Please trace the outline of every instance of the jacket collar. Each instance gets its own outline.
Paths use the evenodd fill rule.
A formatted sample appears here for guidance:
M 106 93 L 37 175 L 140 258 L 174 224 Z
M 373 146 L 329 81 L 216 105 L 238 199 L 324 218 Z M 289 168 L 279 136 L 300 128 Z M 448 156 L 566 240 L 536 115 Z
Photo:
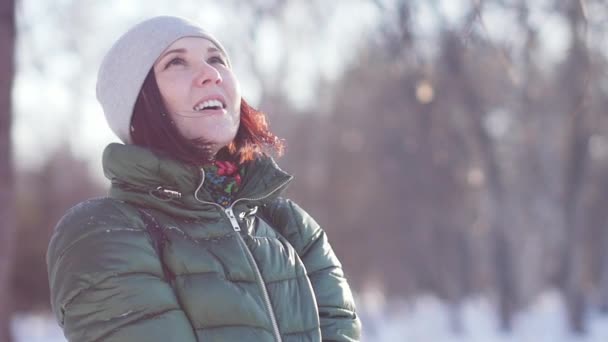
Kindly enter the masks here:
M 112 143 L 105 148 L 103 155 L 103 167 L 105 176 L 112 181 L 110 196 L 122 200 L 136 204 L 166 211 L 175 215 L 193 218 L 206 217 L 210 212 L 217 213 L 217 210 L 208 210 L 216 206 L 213 202 L 209 193 L 205 191 L 201 185 L 204 180 L 204 172 L 199 168 L 157 154 L 148 149 L 134 145 L 125 145 L 117 143 Z M 261 157 L 242 166 L 246 168 L 241 187 L 235 202 L 257 205 L 275 198 L 284 190 L 293 177 L 280 169 L 273 159 L 269 157 Z

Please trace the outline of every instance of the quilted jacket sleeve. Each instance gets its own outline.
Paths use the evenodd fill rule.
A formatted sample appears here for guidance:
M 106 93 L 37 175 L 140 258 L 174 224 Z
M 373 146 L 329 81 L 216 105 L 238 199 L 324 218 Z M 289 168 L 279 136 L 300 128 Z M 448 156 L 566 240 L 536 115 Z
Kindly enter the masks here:
M 98 199 L 85 202 L 71 209 L 60 221 L 50 241 L 47 256 L 51 302 L 54 313 L 69 342 L 101 341 L 106 342 L 154 342 L 169 341 L 192 342 L 196 341 L 191 324 L 179 304 L 170 285 L 164 280 L 162 267 L 144 225 L 136 211 L 120 202 L 108 199 Z
M 291 200 L 279 198 L 264 208 L 266 217 L 270 219 L 275 227 L 294 247 L 305 265 L 315 293 L 320 317 L 322 340 L 327 341 L 352 342 L 360 341 L 361 323 L 357 316 L 353 297 L 339 261 L 331 248 L 324 230 L 301 208 Z

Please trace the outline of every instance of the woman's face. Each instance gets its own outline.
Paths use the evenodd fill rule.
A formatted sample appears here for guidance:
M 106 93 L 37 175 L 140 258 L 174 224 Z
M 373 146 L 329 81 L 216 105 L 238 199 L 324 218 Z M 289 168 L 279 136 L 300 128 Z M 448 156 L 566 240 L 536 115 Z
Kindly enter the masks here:
M 239 84 L 231 69 L 227 65 L 226 58 L 218 48 L 209 40 L 197 37 L 185 37 L 175 41 L 165 50 L 153 66 L 154 72 L 163 101 L 169 115 L 182 135 L 190 140 L 200 138 L 204 141 L 210 143 L 214 154 L 221 148 L 227 145 L 234 139 L 239 126 L 241 97 Z

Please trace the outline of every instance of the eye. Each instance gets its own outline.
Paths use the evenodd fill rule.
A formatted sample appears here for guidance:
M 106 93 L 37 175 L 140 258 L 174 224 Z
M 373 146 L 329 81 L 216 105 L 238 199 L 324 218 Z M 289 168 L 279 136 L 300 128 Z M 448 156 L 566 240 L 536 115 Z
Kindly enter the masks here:
M 227 65 L 227 62 L 220 56 L 213 56 L 208 59 L 208 63 L 215 64 L 215 63 L 219 63 L 223 65 Z
M 185 63 L 184 59 L 183 59 L 180 57 L 176 57 L 170 60 L 170 61 L 166 63 L 165 68 L 166 69 L 170 67 L 170 66 L 177 65 L 184 65 Z

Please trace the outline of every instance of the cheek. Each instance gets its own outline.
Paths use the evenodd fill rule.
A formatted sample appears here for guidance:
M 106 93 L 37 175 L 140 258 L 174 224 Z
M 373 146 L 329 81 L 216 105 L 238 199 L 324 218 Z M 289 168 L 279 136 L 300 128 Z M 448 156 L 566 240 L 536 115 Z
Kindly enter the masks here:
M 182 105 L 185 100 L 184 95 L 186 92 L 184 91 L 183 82 L 179 82 L 179 80 L 171 79 L 163 79 L 162 82 L 158 82 L 158 85 L 161 96 L 166 108 L 171 112 L 177 110 L 183 110 Z
M 233 98 L 235 105 L 238 103 L 239 107 L 240 105 L 241 96 L 240 85 L 238 81 L 233 73 L 228 71 L 223 77 L 224 82 L 224 86 L 227 93 Z
M 238 126 L 239 127 L 241 123 L 240 121 L 241 117 L 240 112 L 240 108 L 236 113 L 235 123 L 237 127 L 238 130 Z

